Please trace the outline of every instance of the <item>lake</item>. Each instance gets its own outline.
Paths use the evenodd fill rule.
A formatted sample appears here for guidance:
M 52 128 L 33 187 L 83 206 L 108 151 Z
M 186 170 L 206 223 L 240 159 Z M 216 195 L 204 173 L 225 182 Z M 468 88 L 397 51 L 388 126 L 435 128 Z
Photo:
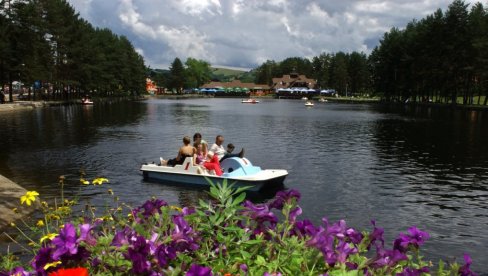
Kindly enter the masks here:
M 345 219 L 349 226 L 371 230 L 370 221 L 374 219 L 378 225 L 385 228 L 387 243 L 391 245 L 398 233 L 413 225 L 429 232 L 432 236 L 424 248 L 424 253 L 429 259 L 462 260 L 463 253 L 469 252 L 474 260 L 474 269 L 480 272 L 488 271 L 488 149 L 488 112 L 453 110 L 447 108 L 419 107 L 388 108 L 372 104 L 352 104 L 316 103 L 313 108 L 306 108 L 303 101 L 262 99 L 260 104 L 241 104 L 239 99 L 193 99 L 183 100 L 152 99 L 139 102 L 113 102 L 97 103 L 93 106 L 62 106 L 0 114 L 0 173 L 30 190 L 36 190 L 45 198 L 59 196 L 58 175 L 66 176 L 66 194 L 80 197 L 80 203 L 89 202 L 97 206 L 105 206 L 107 197 L 107 189 L 111 188 L 124 202 L 136 206 L 154 195 L 176 205 L 196 204 L 199 198 L 207 197 L 205 191 L 143 181 L 139 168 L 143 162 L 157 162 L 161 156 L 167 159 L 175 156 L 183 136 L 200 132 L 210 145 L 218 134 L 224 135 L 226 143 L 234 143 L 237 152 L 244 147 L 246 157 L 262 168 L 286 169 L 290 173 L 283 186 L 301 191 L 302 218 L 312 219 L 317 225 L 323 216 L 332 221 Z M 79 186 L 80 170 L 84 171 L 88 180 L 100 175 L 110 179 L 110 184 L 83 187 Z M 265 201 L 270 195 L 257 196 L 252 200 Z

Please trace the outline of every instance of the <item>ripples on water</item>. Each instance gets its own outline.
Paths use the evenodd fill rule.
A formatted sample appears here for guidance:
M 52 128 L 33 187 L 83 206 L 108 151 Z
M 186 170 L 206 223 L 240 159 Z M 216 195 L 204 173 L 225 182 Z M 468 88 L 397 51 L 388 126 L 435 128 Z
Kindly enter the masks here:
M 150 100 L 146 102 L 97 104 L 91 107 L 75 106 L 48 108 L 10 114 L 0 114 L 2 150 L 0 154 L 0 173 L 29 188 L 39 190 L 42 195 L 55 196 L 59 194 L 58 175 L 67 176 L 67 194 L 80 196 L 82 202 L 105 206 L 107 188 L 112 188 L 122 201 L 136 206 L 152 195 L 163 198 L 171 204 L 196 204 L 198 199 L 206 196 L 205 191 L 144 182 L 138 170 L 141 163 L 175 156 L 183 136 L 201 132 L 206 140 L 211 144 L 217 134 L 223 134 L 227 142 L 246 149 L 246 155 L 254 164 L 267 168 L 282 168 L 290 171 L 284 186 L 298 189 L 302 194 L 301 206 L 304 210 L 304 216 L 318 223 L 325 215 L 331 222 L 343 218 L 353 227 L 371 229 L 370 220 L 375 219 L 383 228 L 390 243 L 398 233 L 413 225 L 429 231 L 433 237 L 426 247 L 428 258 L 461 259 L 464 252 L 471 252 L 478 271 L 488 271 L 488 265 L 485 261 L 488 250 L 487 228 L 488 224 L 488 121 L 486 112 L 472 112 L 427 108 L 387 109 L 372 105 L 359 105 L 318 103 L 312 108 L 305 108 L 302 101 L 284 100 L 264 100 L 258 105 L 241 104 L 239 99 L 200 99 L 183 101 L 163 100 Z M 112 182 L 103 188 L 91 186 L 80 189 L 78 183 L 80 169 L 84 170 L 89 178 L 105 176 Z

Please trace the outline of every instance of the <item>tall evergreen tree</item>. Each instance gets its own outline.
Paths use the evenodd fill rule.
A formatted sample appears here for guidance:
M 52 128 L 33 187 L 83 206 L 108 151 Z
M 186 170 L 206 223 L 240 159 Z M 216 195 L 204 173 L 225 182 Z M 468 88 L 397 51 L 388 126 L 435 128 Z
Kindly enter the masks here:
M 181 61 L 179 58 L 175 58 L 171 65 L 170 70 L 170 84 L 169 88 L 177 91 L 177 93 L 182 93 L 182 89 L 184 88 L 185 84 L 185 70 Z
M 331 85 L 338 93 L 346 96 L 350 95 L 350 80 L 348 72 L 348 56 L 342 52 L 337 52 L 332 59 L 330 67 L 331 77 Z
M 326 53 L 323 53 L 318 56 L 314 57 L 313 57 L 312 61 L 313 69 L 313 76 L 317 81 L 318 86 L 321 88 L 328 88 L 330 85 L 330 74 L 329 70 L 332 57 L 331 55 Z

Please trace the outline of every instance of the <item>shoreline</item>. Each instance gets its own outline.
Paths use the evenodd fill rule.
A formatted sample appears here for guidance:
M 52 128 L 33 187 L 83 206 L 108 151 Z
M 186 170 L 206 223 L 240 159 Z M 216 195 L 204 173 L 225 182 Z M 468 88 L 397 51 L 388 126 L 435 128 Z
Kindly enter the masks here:
M 7 226 L 11 223 L 16 221 L 30 214 L 36 210 L 35 206 L 38 202 L 34 202 L 34 206 L 20 206 L 20 197 L 24 195 L 27 191 L 27 190 L 11 180 L 5 177 L 0 174 L 0 231 L 4 231 Z M 17 208 L 16 212 L 12 209 Z
M 457 104 L 455 105 L 442 103 L 428 102 L 410 102 L 406 103 L 398 102 L 386 102 L 376 98 L 349 98 L 323 97 L 326 101 L 333 103 L 358 104 L 377 104 L 386 106 L 423 107 L 446 108 L 451 109 L 481 111 L 488 110 L 488 105 L 467 105 Z M 65 105 L 80 104 L 78 100 L 68 100 L 64 101 L 16 101 L 12 103 L 8 102 L 0 105 L 0 114 L 28 110 L 32 110 L 44 107 Z M 194 94 L 164 94 L 162 95 L 143 95 L 136 99 L 131 99 L 135 101 L 144 101 L 150 99 L 168 99 L 172 100 L 193 99 L 225 98 L 245 98 L 247 97 L 228 96 L 230 97 L 221 96 Z M 267 95 L 265 96 L 254 96 L 251 98 L 264 99 L 278 99 Z M 104 100 L 119 99 L 121 98 L 103 98 Z M 315 97 L 311 100 L 317 101 L 319 97 Z
M 24 110 L 32 110 L 36 108 L 43 107 L 49 105 L 47 102 L 43 102 L 25 101 L 17 101 L 12 103 L 8 102 L 3 104 L 0 104 L 0 113 Z

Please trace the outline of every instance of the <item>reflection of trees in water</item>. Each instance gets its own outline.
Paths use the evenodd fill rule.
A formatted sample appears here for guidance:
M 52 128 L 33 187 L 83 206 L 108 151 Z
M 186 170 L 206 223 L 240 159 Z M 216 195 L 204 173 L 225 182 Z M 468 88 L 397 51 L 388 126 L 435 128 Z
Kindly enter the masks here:
M 41 108 L 26 112 L 18 112 L 2 115 L 0 122 L 0 139 L 1 143 L 0 158 L 0 170 L 4 175 L 13 177 L 29 186 L 29 182 L 41 182 L 45 184 L 52 180 L 56 181 L 58 176 L 67 173 L 62 169 L 69 168 L 80 168 L 80 160 L 84 158 L 86 154 L 84 149 L 104 138 L 104 126 L 124 126 L 138 123 L 145 114 L 146 108 L 145 103 L 124 101 L 114 101 L 110 102 L 101 102 L 94 106 L 89 107 L 80 105 L 61 106 Z
M 488 135 L 487 122 L 483 120 L 484 112 L 430 108 L 426 107 L 400 109 L 401 117 L 392 116 L 388 119 L 377 121 L 374 127 L 373 144 L 376 148 L 375 152 L 378 157 L 379 167 L 384 174 L 391 173 L 403 177 L 396 177 L 397 190 L 402 190 L 409 195 L 406 199 L 414 202 L 437 206 L 441 209 L 448 209 L 457 210 L 468 205 L 474 207 L 480 204 L 487 195 L 488 187 L 488 146 L 486 142 Z
M 211 112 L 208 106 L 194 105 L 182 104 L 178 103 L 178 104 L 171 105 L 169 110 L 173 117 L 175 121 L 178 125 L 188 125 L 197 127 L 207 125 L 210 123 L 210 116 Z
M 32 149 L 38 149 L 40 144 L 44 148 L 63 148 L 93 142 L 98 136 L 99 128 L 105 126 L 111 126 L 115 127 L 130 124 L 135 124 L 142 118 L 146 111 L 146 105 L 136 102 L 101 102 L 94 106 L 71 105 L 65 106 L 44 108 L 38 109 L 33 112 L 27 112 L 12 114 L 8 114 L 11 116 L 3 116 L 0 126 L 2 130 L 1 137 L 3 151 L 15 152 L 19 150 Z
M 393 157 L 397 157 L 400 161 L 405 160 L 415 161 L 425 166 L 430 167 L 437 165 L 442 165 L 453 170 L 466 169 L 479 166 L 487 161 L 488 146 L 485 141 L 488 136 L 488 121 L 483 119 L 483 112 L 475 111 L 452 110 L 445 108 L 419 107 L 398 110 L 404 116 L 391 119 L 378 121 L 374 128 L 374 140 L 377 147 L 377 153 Z

